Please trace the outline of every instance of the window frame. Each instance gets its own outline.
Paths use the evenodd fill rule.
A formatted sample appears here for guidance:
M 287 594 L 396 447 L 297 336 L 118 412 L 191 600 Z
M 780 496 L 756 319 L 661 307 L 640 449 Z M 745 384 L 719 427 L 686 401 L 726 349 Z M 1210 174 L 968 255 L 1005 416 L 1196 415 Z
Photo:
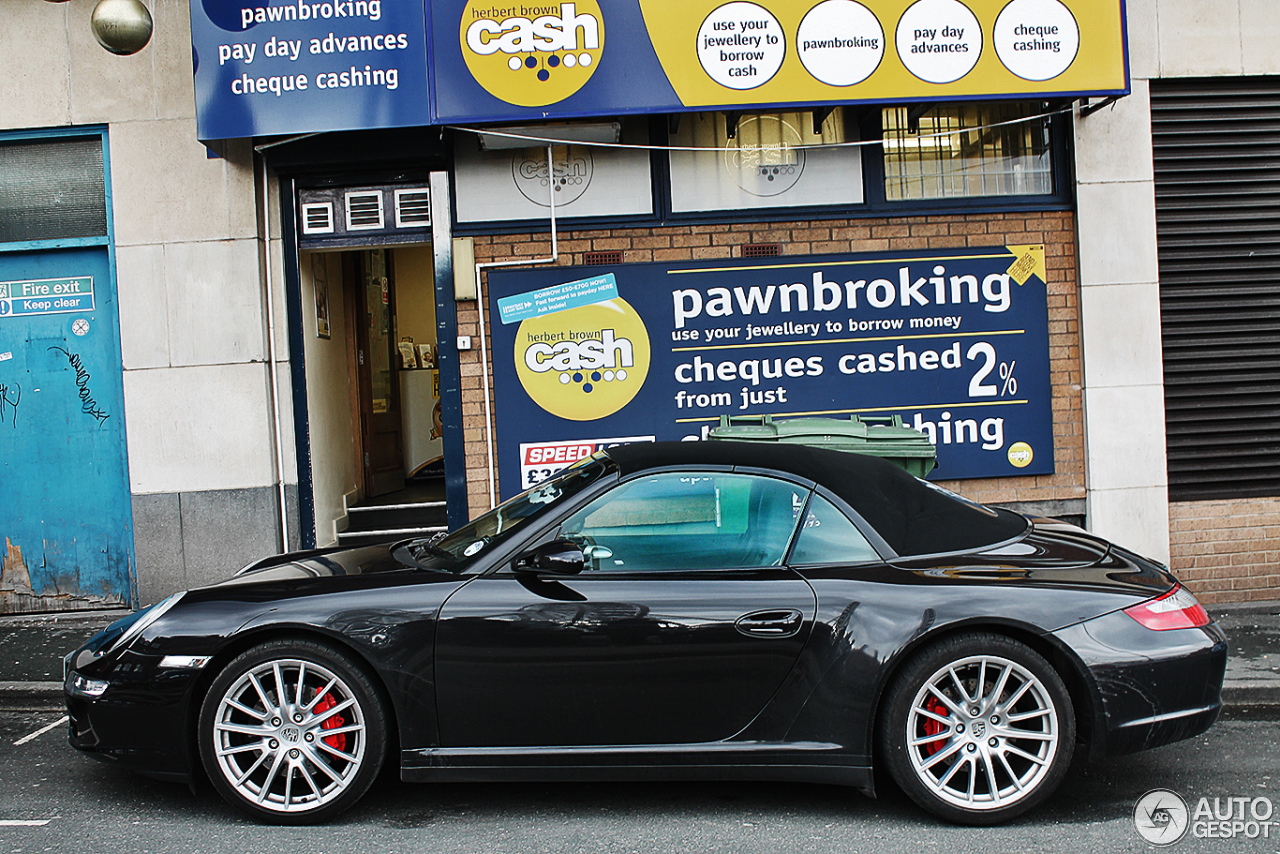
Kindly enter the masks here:
M 873 142 L 860 150 L 863 182 L 863 202 L 857 205 L 835 205 L 673 212 L 671 204 L 669 159 L 665 150 L 650 150 L 650 178 L 654 204 L 653 214 L 605 217 L 557 217 L 558 228 L 565 230 L 662 227 L 705 224 L 872 219 L 894 216 L 923 216 L 1057 210 L 1073 209 L 1072 116 L 1062 112 L 1049 118 L 1052 193 L 1040 195 L 973 196 L 947 199 L 887 200 L 882 149 Z M 497 235 L 547 231 L 548 218 L 504 221 L 457 223 L 457 181 L 450 181 L 454 215 L 453 233 L 460 236 Z M 904 106 L 902 103 L 844 105 L 862 141 L 882 139 L 882 109 Z M 669 143 L 668 123 L 675 114 L 649 117 L 649 138 L 654 146 Z M 1002 99 L 1036 104 L 1045 112 L 1061 104 L 1025 98 Z M 938 100 L 934 106 L 957 102 Z M 759 112 L 781 112 L 783 107 Z M 454 141 L 467 134 L 454 133 Z M 786 111 L 804 110 L 799 106 Z
M 803 493 L 803 501 L 798 510 L 778 563 L 770 565 L 751 565 L 716 567 L 675 566 L 661 569 L 624 567 L 616 569 L 598 570 L 589 567 L 573 578 L 618 578 L 624 576 L 665 577 L 680 575 L 715 575 L 738 573 L 775 572 L 789 568 L 788 560 L 794 547 L 801 520 L 806 512 L 815 488 L 814 484 L 804 479 L 773 470 L 726 466 L 692 465 L 643 470 L 619 479 L 595 492 L 576 504 L 547 528 L 529 541 L 531 547 L 564 537 L 564 524 L 575 516 L 584 512 L 596 501 L 647 478 L 677 476 L 712 476 L 747 477 L 778 482 Z M 841 503 L 832 501 L 843 514 L 849 515 L 847 508 Z M 869 539 L 875 549 L 881 549 L 880 545 Z M 858 527 L 862 530 L 863 522 Z
M 103 198 L 106 226 L 105 234 L 96 236 L 0 242 L 0 252 L 28 251 L 103 246 L 114 249 L 114 225 L 110 151 L 108 128 L 102 125 L 86 125 L 74 127 L 0 131 L 0 144 L 46 141 L 54 142 L 74 138 L 97 137 L 101 145 L 103 170 Z M 113 250 L 111 261 L 113 272 L 115 263 Z
M 885 546 L 879 537 L 868 536 L 867 531 L 870 527 L 860 515 L 852 512 L 842 502 L 826 493 L 825 489 L 818 487 L 811 491 L 809 498 L 801 512 L 799 524 L 793 534 L 791 545 L 784 561 L 785 566 L 796 569 L 803 568 L 841 566 L 862 566 L 885 562 Z M 871 549 L 875 557 L 857 561 L 842 560 L 805 562 L 801 563 L 796 560 L 796 554 L 805 530 L 805 523 L 817 500 L 822 500 L 847 520 Z
M 816 483 L 811 495 L 820 496 L 842 513 L 864 537 L 878 555 L 880 563 L 887 563 L 901 556 L 897 553 L 862 515 L 828 488 Z M 841 566 L 846 564 L 803 564 L 804 567 Z M 789 567 L 793 566 L 791 560 L 795 542 L 784 563 Z M 807 502 L 803 512 L 807 515 L 809 508 L 809 502 Z

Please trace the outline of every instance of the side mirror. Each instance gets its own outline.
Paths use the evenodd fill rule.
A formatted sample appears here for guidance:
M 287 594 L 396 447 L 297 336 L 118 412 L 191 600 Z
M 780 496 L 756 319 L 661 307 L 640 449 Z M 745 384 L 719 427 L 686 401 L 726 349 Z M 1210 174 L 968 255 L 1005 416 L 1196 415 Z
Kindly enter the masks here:
M 584 570 L 586 563 L 585 555 L 579 545 L 567 540 L 554 540 L 543 544 L 517 557 L 513 564 L 513 569 L 518 572 L 549 573 L 560 575 L 578 575 Z

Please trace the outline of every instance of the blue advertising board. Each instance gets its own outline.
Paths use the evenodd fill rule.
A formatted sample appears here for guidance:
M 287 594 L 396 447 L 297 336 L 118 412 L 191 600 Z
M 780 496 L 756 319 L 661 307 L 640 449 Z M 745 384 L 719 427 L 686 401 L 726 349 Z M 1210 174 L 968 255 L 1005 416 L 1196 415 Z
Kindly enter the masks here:
M 546 268 L 489 272 L 488 285 L 494 311 L 550 288 L 613 276 L 617 296 L 493 325 L 494 399 L 504 416 L 496 436 L 501 495 L 509 497 L 580 457 L 617 441 L 702 440 L 723 415 L 848 418 L 852 414 L 898 415 L 937 444 L 939 464 L 934 480 L 1054 473 L 1054 462 L 1044 246 L 1032 245 L 934 251 L 617 265 L 609 268 Z
M 318 3 L 301 0 L 193 0 L 190 4 L 197 114 L 197 137 L 205 140 L 339 130 L 429 125 L 424 3 L 408 0 L 330 0 Z
M 546 2 L 492 0 L 194 0 L 190 3 L 199 138 L 204 140 L 332 130 L 677 112 L 708 109 L 766 109 L 809 105 L 1067 97 L 1129 92 L 1123 0 L 1020 0 L 688 0 L 678 5 L 662 0 L 553 0 Z

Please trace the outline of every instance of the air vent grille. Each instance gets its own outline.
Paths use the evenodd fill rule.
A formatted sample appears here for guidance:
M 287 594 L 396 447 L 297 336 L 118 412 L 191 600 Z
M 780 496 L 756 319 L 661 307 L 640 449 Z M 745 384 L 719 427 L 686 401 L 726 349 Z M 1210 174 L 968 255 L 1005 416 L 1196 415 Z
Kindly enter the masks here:
M 623 262 L 623 252 L 620 250 L 609 250 L 607 251 L 592 251 L 584 253 L 584 264 L 588 266 L 615 265 Z
M 385 227 L 384 222 L 383 200 L 381 191 L 353 192 L 345 194 L 346 223 L 348 231 L 381 229 Z
M 395 210 L 396 224 L 397 228 L 420 226 L 429 226 L 431 222 L 429 190 L 425 188 L 395 190 Z
M 774 257 L 782 255 L 782 247 L 780 243 L 762 243 L 760 244 L 745 244 L 741 246 L 741 258 L 747 258 Z
M 312 203 L 302 205 L 302 234 L 332 234 L 335 230 L 335 225 L 333 213 L 333 204 L 327 203 Z

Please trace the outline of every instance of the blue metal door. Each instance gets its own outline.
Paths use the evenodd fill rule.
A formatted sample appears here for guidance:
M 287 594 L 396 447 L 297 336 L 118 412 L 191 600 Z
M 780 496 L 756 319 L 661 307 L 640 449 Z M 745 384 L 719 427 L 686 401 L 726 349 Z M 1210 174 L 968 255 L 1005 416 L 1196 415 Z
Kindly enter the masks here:
M 134 603 L 133 535 L 126 455 L 121 355 L 117 301 L 107 247 L 0 253 L 0 558 L 0 614 L 95 608 Z

